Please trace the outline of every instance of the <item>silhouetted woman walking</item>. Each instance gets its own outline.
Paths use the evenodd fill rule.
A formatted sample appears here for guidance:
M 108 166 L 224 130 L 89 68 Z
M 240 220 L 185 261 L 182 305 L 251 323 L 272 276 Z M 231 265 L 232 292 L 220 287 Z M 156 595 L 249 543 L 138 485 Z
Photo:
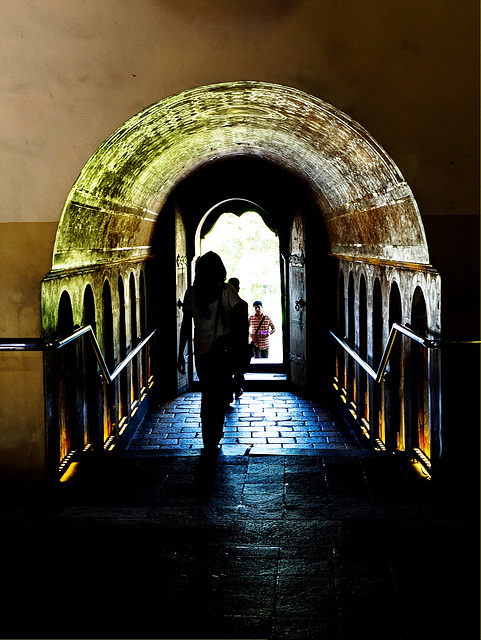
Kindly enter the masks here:
M 226 270 L 220 256 L 213 252 L 207 252 L 196 261 L 194 285 L 185 292 L 183 307 L 183 319 L 181 328 L 178 358 L 178 370 L 185 375 L 184 349 L 191 333 L 192 319 L 194 323 L 194 350 L 196 366 L 202 391 L 201 410 L 202 434 L 205 453 L 216 455 L 222 437 L 226 406 L 232 398 L 233 347 L 237 340 L 247 340 L 248 330 L 247 305 L 230 284 L 225 283 Z

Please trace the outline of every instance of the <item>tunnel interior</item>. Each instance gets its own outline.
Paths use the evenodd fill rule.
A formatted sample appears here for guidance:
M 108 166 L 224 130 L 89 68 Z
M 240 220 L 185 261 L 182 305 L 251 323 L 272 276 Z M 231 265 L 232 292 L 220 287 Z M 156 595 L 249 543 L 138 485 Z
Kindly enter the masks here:
M 322 348 L 329 325 L 335 321 L 332 305 L 334 290 L 331 283 L 332 269 L 329 258 L 329 245 L 323 220 L 308 188 L 297 176 L 270 162 L 254 157 L 231 157 L 201 167 L 179 183 L 172 193 L 162 212 L 162 224 L 157 223 L 152 242 L 152 259 L 149 263 L 151 299 L 151 314 L 157 327 L 170 322 L 165 313 L 163 300 L 182 300 L 184 291 L 177 286 L 178 280 L 175 275 L 178 261 L 173 259 L 172 250 L 176 250 L 176 259 L 182 252 L 176 244 L 176 235 L 173 226 L 165 223 L 169 219 L 182 226 L 185 239 L 185 262 L 186 276 L 182 286 L 192 282 L 193 264 L 199 250 L 195 239 L 208 232 L 225 212 L 240 215 L 247 211 L 256 211 L 268 227 L 279 237 L 283 318 L 280 322 L 284 335 L 284 350 L 282 366 L 275 369 L 289 374 L 290 365 L 297 358 L 305 358 L 308 331 L 310 359 L 313 364 L 308 381 L 304 380 L 303 384 L 325 388 L 319 381 L 327 378 L 326 358 L 322 356 Z M 301 295 L 292 276 L 293 268 L 303 272 L 304 298 L 308 299 L 312 289 L 311 303 L 301 310 L 295 310 L 295 302 Z M 165 372 L 159 371 L 157 377 L 164 380 L 160 386 L 168 397 L 174 391 L 166 378 Z M 303 323 L 303 334 L 296 340 L 290 340 L 290 326 Z M 311 336 L 307 317 L 316 315 L 316 330 Z M 295 224 L 296 218 L 302 220 L 303 235 L 299 238 Z M 175 333 L 173 316 L 169 328 L 161 331 Z M 168 359 L 175 362 L 174 342 Z M 251 369 L 260 368 L 259 364 L 252 360 Z M 298 245 L 293 246 L 293 234 Z M 298 342 L 304 343 L 300 350 Z M 178 289 L 173 291 L 174 282 Z
M 175 371 L 181 316 L 180 301 L 192 278 L 192 262 L 196 254 L 196 237 L 209 229 L 222 214 L 233 207 L 239 215 L 246 201 L 278 235 L 283 268 L 283 328 L 286 334 L 283 363 L 291 385 L 319 396 L 334 388 L 347 409 L 346 418 L 359 425 L 370 440 L 388 448 L 405 448 L 411 440 L 413 410 L 407 389 L 375 388 L 352 361 L 334 348 L 327 329 L 347 330 L 349 344 L 371 364 L 390 333 L 390 320 L 410 322 L 414 293 L 420 289 L 426 299 L 426 333 L 440 335 L 440 277 L 430 264 L 423 224 L 414 196 L 392 159 L 361 125 L 329 104 L 294 89 L 266 83 L 234 82 L 189 90 L 160 101 L 131 118 L 98 148 L 81 172 L 66 201 L 58 227 L 51 268 L 42 285 L 42 333 L 48 338 L 59 334 L 58 301 L 67 295 L 72 308 L 73 325 L 81 325 L 85 314 L 86 290 L 89 286 L 89 315 L 95 317 L 96 335 L 113 368 L 154 326 L 157 336 L 142 354 L 132 360 L 121 383 L 99 387 L 95 411 L 98 421 L 96 440 L 106 449 L 130 434 L 143 418 L 151 394 L 168 398 L 189 388 L 190 380 Z M 441 454 L 440 414 L 436 399 L 439 382 L 439 358 L 431 354 L 426 365 L 430 394 L 417 393 L 428 406 L 417 410 L 427 416 L 431 456 L 436 460 Z M 58 463 L 59 409 L 55 404 L 58 362 L 47 353 L 44 363 L 47 412 L 47 437 L 54 467 Z M 400 345 L 392 378 L 402 380 L 404 363 L 410 352 Z M 74 395 L 78 406 L 86 407 L 86 391 L 78 384 Z M 86 377 L 80 346 L 73 356 Z M 390 301 L 398 293 L 395 319 Z M 85 409 L 76 413 L 81 428 Z

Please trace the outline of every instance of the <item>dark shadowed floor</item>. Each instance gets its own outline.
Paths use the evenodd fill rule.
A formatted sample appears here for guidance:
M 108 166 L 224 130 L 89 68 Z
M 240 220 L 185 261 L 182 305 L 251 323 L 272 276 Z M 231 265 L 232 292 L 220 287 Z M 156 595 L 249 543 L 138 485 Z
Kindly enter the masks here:
M 466 500 L 444 496 L 435 483 L 419 476 L 405 458 L 363 449 L 349 431 L 320 406 L 296 395 L 286 393 L 246 394 L 230 410 L 221 454 L 215 464 L 204 463 L 200 455 L 198 394 L 190 394 L 152 410 L 134 438 L 129 450 L 84 462 L 57 490 L 24 497 L 5 491 L 0 506 L 3 545 L 2 564 L 2 638 L 124 638 L 316 640 L 435 638 L 442 637 L 477 638 L 478 579 L 477 524 L 466 510 Z

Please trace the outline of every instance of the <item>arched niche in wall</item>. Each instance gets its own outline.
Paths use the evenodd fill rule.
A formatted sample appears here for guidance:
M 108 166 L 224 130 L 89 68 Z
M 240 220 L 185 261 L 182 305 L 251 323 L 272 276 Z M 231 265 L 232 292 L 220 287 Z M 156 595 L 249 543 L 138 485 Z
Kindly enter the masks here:
M 243 157 L 264 160 L 299 178 L 306 186 L 323 217 L 331 254 L 428 264 L 429 258 L 424 229 L 413 194 L 393 161 L 363 127 L 339 110 L 317 98 L 290 87 L 266 83 L 245 81 L 199 87 L 164 99 L 134 116 L 107 139 L 86 164 L 68 196 L 58 227 L 52 265 L 52 271 L 149 256 L 155 226 L 172 190 L 188 176 L 202 167 L 226 158 Z
M 131 272 L 129 280 L 130 319 L 130 345 L 131 349 L 135 348 L 138 342 L 137 302 L 136 287 L 135 276 Z M 137 356 L 132 360 L 131 367 L 131 403 L 135 402 L 139 397 L 139 389 L 138 360 Z
M 359 316 L 358 320 L 359 324 L 359 354 L 363 360 L 367 362 L 368 358 L 368 317 L 367 295 L 366 280 L 363 273 L 360 278 L 359 291 Z M 368 374 L 360 368 L 359 373 L 358 406 L 358 416 L 360 420 L 364 419 L 368 424 L 369 420 L 369 404 L 368 391 L 369 385 Z
M 139 295 L 140 319 L 140 334 L 143 338 L 147 333 L 148 328 L 147 307 L 145 284 L 145 279 L 142 270 L 140 274 Z M 148 362 L 149 354 L 148 349 L 143 349 L 141 356 L 141 360 L 140 373 L 141 377 L 140 384 L 141 390 L 145 389 L 148 383 Z
M 339 335 L 343 340 L 346 337 L 345 296 L 344 273 L 342 269 L 339 271 L 338 290 L 338 327 Z M 337 347 L 337 376 L 338 380 L 337 382 L 339 390 L 343 394 L 345 393 L 346 385 L 345 353 L 345 352 Z
M 121 362 L 127 355 L 127 339 L 125 293 L 125 288 L 122 275 L 119 275 L 118 282 L 119 308 L 119 355 Z M 119 391 L 119 421 L 120 421 L 127 416 L 129 411 L 128 394 L 128 372 L 127 368 L 124 368 L 119 377 L 120 390 Z
M 427 350 L 417 343 L 413 342 L 410 346 L 411 354 L 411 443 L 418 448 L 429 458 L 431 457 L 431 438 L 429 416 L 429 388 L 428 384 L 429 372 L 429 358 Z M 421 335 L 426 335 L 428 325 L 426 303 L 422 289 L 417 287 L 413 296 L 411 315 L 411 327 Z
M 89 343 L 85 339 L 82 343 L 82 352 L 83 364 L 82 373 L 83 377 L 82 392 L 84 395 L 84 401 L 81 410 L 83 414 L 83 446 L 97 446 L 96 435 L 98 431 L 99 414 L 98 416 L 99 392 L 97 366 L 97 362 Z M 95 334 L 97 333 L 96 312 L 94 296 L 91 285 L 87 284 L 84 291 L 83 302 L 83 324 L 91 326 Z
M 348 342 L 351 347 L 355 349 L 356 343 L 356 317 L 358 317 L 358 309 L 355 305 L 355 293 L 354 276 L 352 271 L 350 270 L 348 284 L 348 298 L 347 302 L 348 308 L 347 312 L 348 316 L 347 332 Z M 348 376 L 347 385 L 349 401 L 356 407 L 356 397 L 357 393 L 356 384 L 356 365 L 353 358 L 348 358 Z
M 383 305 L 381 284 L 379 278 L 376 277 L 373 288 L 372 321 L 372 338 L 373 368 L 377 371 L 381 361 L 384 347 L 383 322 Z M 383 415 L 383 389 L 382 385 L 377 384 L 373 385 L 372 406 L 372 427 L 375 438 L 379 438 L 385 444 L 385 435 Z
M 103 287 L 102 300 L 103 322 L 102 321 L 103 337 L 103 347 L 106 363 L 110 371 L 113 371 L 116 363 L 115 358 L 114 325 L 114 320 L 112 298 L 112 293 L 110 283 L 106 280 Z M 116 422 L 115 409 L 115 390 L 112 385 L 104 386 L 104 418 L 103 441 L 105 442 L 113 434 Z
M 77 354 L 76 345 L 70 344 L 58 351 L 57 368 L 57 385 L 58 389 L 57 396 L 59 425 L 58 434 L 58 463 L 62 462 L 70 453 L 78 447 L 77 429 L 78 423 L 76 409 L 76 368 Z M 59 300 L 57 333 L 61 337 L 65 337 L 72 333 L 74 325 L 72 305 L 70 295 L 64 290 Z
M 405 446 L 405 439 L 403 419 L 403 403 L 404 399 L 403 394 L 404 389 L 402 384 L 403 376 L 402 344 L 399 339 L 394 342 L 391 352 L 390 357 L 388 377 L 388 401 L 387 420 L 389 427 L 389 445 L 392 450 L 404 450 Z M 399 287 L 397 283 L 393 282 L 391 286 L 389 302 L 389 328 L 395 323 L 402 323 L 402 305 Z

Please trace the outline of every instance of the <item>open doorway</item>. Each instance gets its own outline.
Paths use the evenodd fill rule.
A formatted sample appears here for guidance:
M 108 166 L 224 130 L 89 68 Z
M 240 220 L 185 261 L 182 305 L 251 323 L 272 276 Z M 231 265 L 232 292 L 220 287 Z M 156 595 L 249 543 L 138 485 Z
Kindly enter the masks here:
M 221 256 L 227 271 L 227 279 L 234 277 L 239 279 L 240 283 L 239 295 L 249 304 L 249 314 L 254 314 L 253 301 L 261 301 L 264 314 L 271 318 L 276 330 L 269 338 L 268 358 L 262 358 L 262 364 L 279 364 L 283 362 L 283 313 L 279 239 L 276 233 L 267 227 L 260 215 L 254 211 L 246 211 L 242 215 L 231 213 L 223 213 L 212 228 L 204 237 L 200 236 L 200 253 L 204 254 L 208 251 L 214 251 Z M 251 363 L 256 364 L 256 358 Z

